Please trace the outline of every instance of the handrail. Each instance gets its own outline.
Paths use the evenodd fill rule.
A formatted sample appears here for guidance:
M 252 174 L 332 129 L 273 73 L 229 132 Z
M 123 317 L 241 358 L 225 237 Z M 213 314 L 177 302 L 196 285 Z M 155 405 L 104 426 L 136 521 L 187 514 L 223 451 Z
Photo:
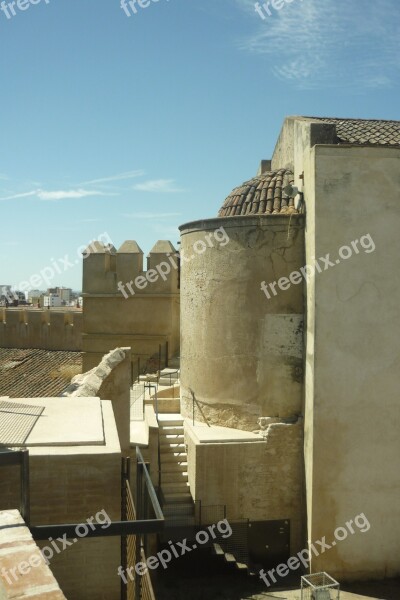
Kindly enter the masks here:
M 164 515 L 160 505 L 153 485 L 145 462 L 139 447 L 136 447 L 137 463 L 141 467 L 144 478 L 144 482 L 146 486 L 149 497 L 151 501 L 154 512 L 157 520 L 161 521 L 164 525 Z
M 136 447 L 136 451 L 138 468 L 138 473 L 143 476 L 143 480 L 155 514 L 156 518 L 152 519 L 143 518 L 142 514 L 138 514 L 139 520 L 133 520 L 112 521 L 105 530 L 102 524 L 92 523 L 85 537 L 107 537 L 138 534 L 161 533 L 164 529 L 165 519 L 144 460 L 139 447 Z M 50 536 L 54 537 L 66 535 L 67 538 L 73 538 L 76 534 L 76 527 L 80 525 L 79 523 L 70 524 L 42 525 L 29 527 L 34 540 L 47 540 Z
M 190 387 L 189 390 L 192 396 L 193 408 L 193 426 L 195 423 L 195 411 L 194 404 L 196 403 L 197 406 L 200 411 L 202 416 L 208 427 L 212 427 L 211 426 L 200 405 L 197 400 L 193 391 Z

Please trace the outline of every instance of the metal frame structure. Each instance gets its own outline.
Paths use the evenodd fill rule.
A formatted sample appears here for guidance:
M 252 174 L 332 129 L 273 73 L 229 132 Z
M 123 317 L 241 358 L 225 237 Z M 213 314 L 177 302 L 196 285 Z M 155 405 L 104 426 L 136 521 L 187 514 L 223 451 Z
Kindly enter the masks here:
M 0 467 L 7 466 L 20 466 L 20 512 L 26 524 L 29 526 L 30 520 L 30 488 L 29 465 L 29 450 L 25 449 L 17 450 L 0 450 Z

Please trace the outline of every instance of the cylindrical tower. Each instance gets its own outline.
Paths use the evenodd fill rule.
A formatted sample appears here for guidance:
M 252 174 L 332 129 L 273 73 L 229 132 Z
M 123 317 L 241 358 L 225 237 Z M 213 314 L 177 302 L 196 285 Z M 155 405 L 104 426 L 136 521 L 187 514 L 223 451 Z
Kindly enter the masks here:
M 258 417 L 292 418 L 301 413 L 303 370 L 303 279 L 292 275 L 304 266 L 303 216 L 295 209 L 293 200 L 286 197 L 281 189 L 294 178 L 292 172 L 282 170 L 263 174 L 235 189 L 226 200 L 217 218 L 193 222 L 181 226 L 181 379 L 182 415 L 192 418 L 194 408 L 196 421 L 204 420 L 201 410 L 210 423 L 251 431 L 257 429 Z

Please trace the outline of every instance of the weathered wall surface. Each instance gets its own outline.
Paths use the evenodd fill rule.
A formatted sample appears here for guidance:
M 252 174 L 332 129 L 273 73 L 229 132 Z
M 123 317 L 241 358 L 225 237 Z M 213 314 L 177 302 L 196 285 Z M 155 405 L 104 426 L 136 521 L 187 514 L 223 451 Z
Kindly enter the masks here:
M 316 276 L 309 291 L 307 344 L 306 437 L 305 453 L 308 491 L 308 539 L 312 541 L 326 536 L 328 542 L 333 539 L 333 531 L 360 513 L 365 513 L 371 529 L 363 534 L 357 530 L 311 563 L 311 571 L 325 570 L 340 579 L 379 578 L 400 574 L 400 482 L 399 459 L 400 453 L 399 362 L 400 282 L 398 271 L 400 251 L 400 150 L 386 148 L 316 146 L 309 155 L 315 169 L 315 190 L 311 184 L 307 191 L 307 261 L 329 254 L 333 265 Z M 358 254 L 350 243 L 368 234 L 374 243 L 364 238 L 365 246 L 376 250 L 367 252 L 358 244 Z M 339 249 L 344 245 L 353 249 L 352 255 L 336 264 Z
M 83 317 L 82 312 L 75 310 L 65 310 L 61 311 L 49 310 L 10 309 L 0 308 L 0 348 L 29 348 L 65 351 L 82 351 L 82 325 Z
M 151 356 L 158 355 L 160 344 L 162 349 L 162 363 L 165 364 L 167 348 L 169 358 L 179 351 L 179 297 L 177 260 L 174 248 L 170 242 L 158 241 L 148 256 L 147 270 L 143 270 L 143 253 L 135 241 L 126 241 L 118 251 L 98 243 L 85 258 L 83 265 L 84 320 L 83 327 L 83 367 L 86 372 L 98 364 L 104 354 L 116 347 L 131 347 L 133 368 L 137 370 L 138 358 L 142 367 Z
M 103 400 L 111 400 L 118 432 L 120 445 L 123 452 L 128 454 L 130 450 L 130 399 L 131 377 L 131 355 L 130 348 L 118 348 L 105 355 L 97 366 L 90 371 L 74 377 L 70 385 L 62 395 L 76 397 L 99 397 Z
M 265 441 L 234 443 L 199 443 L 189 423 L 185 428 L 185 440 L 188 446 L 188 473 L 191 492 L 195 500 L 201 500 L 203 506 L 227 505 L 227 519 L 274 520 L 290 520 L 291 536 L 291 554 L 298 552 L 302 547 L 302 526 L 304 509 L 302 502 L 303 476 L 302 461 L 303 422 L 300 418 L 296 424 L 273 423 L 268 428 Z
M 261 290 L 261 281 L 273 282 L 304 266 L 303 217 L 295 214 L 290 218 L 273 215 L 264 217 L 230 217 L 190 223 L 181 227 L 182 250 L 193 257 L 191 261 L 183 263 L 181 276 L 182 320 L 181 347 L 181 413 L 191 418 L 192 412 L 191 388 L 211 423 L 251 431 L 257 428 L 257 417 L 266 416 L 286 417 L 300 414 L 302 409 L 303 363 L 303 287 L 301 282 L 268 298 Z M 230 241 L 223 246 L 210 247 L 202 254 L 193 254 L 193 248 L 197 241 L 204 240 L 206 233 L 224 227 Z

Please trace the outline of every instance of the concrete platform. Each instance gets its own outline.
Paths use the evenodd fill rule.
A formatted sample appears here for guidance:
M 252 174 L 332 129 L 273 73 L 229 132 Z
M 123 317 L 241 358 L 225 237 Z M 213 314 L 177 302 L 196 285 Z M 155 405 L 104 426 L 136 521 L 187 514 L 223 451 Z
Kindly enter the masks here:
M 43 398 L 22 398 L 12 399 L 12 403 L 44 407 L 44 411 L 37 420 L 24 445 L 28 447 L 41 446 L 84 446 L 105 445 L 105 440 L 103 426 L 103 413 L 101 400 L 95 397 L 91 398 L 80 397 L 76 398 L 71 397 L 67 398 L 53 398 L 45 397 Z M 18 419 L 17 411 L 14 417 L 17 423 Z

